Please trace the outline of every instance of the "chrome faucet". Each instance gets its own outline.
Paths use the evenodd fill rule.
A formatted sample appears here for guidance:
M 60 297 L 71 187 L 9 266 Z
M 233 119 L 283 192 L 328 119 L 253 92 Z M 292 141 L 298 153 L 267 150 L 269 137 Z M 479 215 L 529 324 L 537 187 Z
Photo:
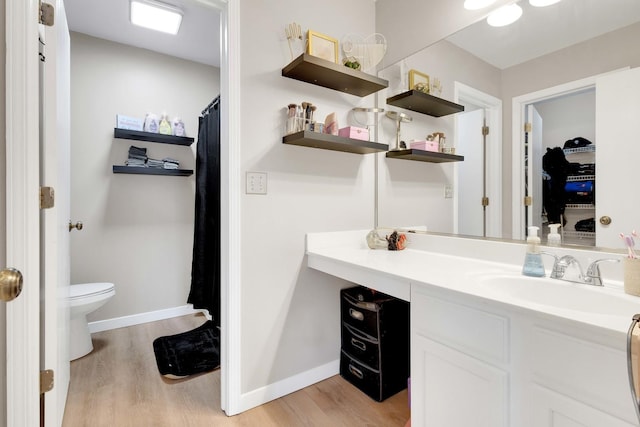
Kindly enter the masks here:
M 620 262 L 620 259 L 613 259 L 609 258 L 596 260 L 591 263 L 588 267 L 585 275 L 578 260 L 574 257 L 570 255 L 566 255 L 559 257 L 550 253 L 544 252 L 542 253 L 554 257 L 554 264 L 550 278 L 563 280 L 571 282 L 586 284 L 596 286 L 603 286 L 601 274 L 599 266 L 600 262 Z M 572 269 L 570 267 L 574 264 L 576 268 Z M 568 273 L 574 271 L 573 275 Z M 575 272 L 577 269 L 577 276 Z
M 601 259 L 593 261 L 588 267 L 586 272 L 585 283 L 596 286 L 603 286 L 601 274 L 599 266 L 600 262 L 613 262 L 617 263 L 621 261 L 618 259 L 607 258 L 605 259 Z

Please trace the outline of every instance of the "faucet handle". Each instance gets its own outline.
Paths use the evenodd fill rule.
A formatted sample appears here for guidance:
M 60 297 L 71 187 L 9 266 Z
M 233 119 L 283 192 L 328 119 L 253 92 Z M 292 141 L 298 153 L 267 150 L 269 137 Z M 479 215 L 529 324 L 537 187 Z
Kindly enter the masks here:
M 611 258 L 602 258 L 604 259 L 599 259 L 592 262 L 587 268 L 585 280 L 590 281 L 593 285 L 598 286 L 603 286 L 599 264 L 603 262 L 608 262 L 619 263 L 621 259 Z
M 544 251 L 540 251 L 540 254 L 550 256 L 554 258 L 554 262 L 551 273 L 550 278 L 560 278 L 562 277 L 564 272 L 564 267 L 559 266 L 559 260 L 560 258 L 556 255 L 552 253 Z

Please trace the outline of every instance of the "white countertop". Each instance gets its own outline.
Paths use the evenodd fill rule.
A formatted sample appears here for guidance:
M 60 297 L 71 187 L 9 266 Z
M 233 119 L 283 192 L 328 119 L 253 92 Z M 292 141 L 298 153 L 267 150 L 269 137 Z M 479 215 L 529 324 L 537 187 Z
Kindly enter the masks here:
M 553 279 L 554 285 L 575 287 L 590 299 L 611 296 L 621 299 L 626 305 L 618 314 L 604 314 L 573 310 L 556 305 L 537 304 L 477 285 L 481 277 L 495 274 L 521 276 L 521 264 L 512 261 L 524 258 L 524 244 L 487 241 L 428 235 L 410 236 L 409 248 L 401 251 L 370 250 L 365 243 L 366 230 L 328 233 L 311 233 L 307 235 L 307 266 L 410 302 L 412 286 L 425 286 L 432 289 L 481 298 L 486 302 L 496 304 L 503 308 L 533 312 L 542 316 L 550 316 L 626 334 L 633 315 L 640 312 L 640 297 L 624 294 L 621 282 L 607 279 L 603 268 L 606 287 L 596 287 L 584 284 L 575 284 Z M 609 257 L 601 252 L 594 254 L 581 250 L 582 255 L 588 259 Z M 429 249 L 435 245 L 443 248 L 442 252 L 459 252 L 465 256 L 435 252 Z M 566 248 L 554 248 L 558 254 L 568 253 Z M 501 256 L 510 262 L 496 262 Z M 611 256 L 620 258 L 620 254 L 609 254 Z M 621 271 L 623 266 L 616 264 Z

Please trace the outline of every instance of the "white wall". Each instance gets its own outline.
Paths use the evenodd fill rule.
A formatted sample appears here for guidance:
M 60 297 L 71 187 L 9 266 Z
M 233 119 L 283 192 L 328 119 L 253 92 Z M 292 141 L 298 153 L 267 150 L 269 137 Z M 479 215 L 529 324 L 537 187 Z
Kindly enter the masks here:
M 405 58 L 485 17 L 488 13 L 502 5 L 512 2 L 512 0 L 499 0 L 489 8 L 474 11 L 464 10 L 462 1 L 440 0 L 376 0 L 376 31 L 385 35 L 388 43 L 388 52 L 382 65 L 385 67 Z
M 192 254 L 195 174 L 190 177 L 112 174 L 112 165 L 123 165 L 130 145 L 146 147 L 149 157 L 160 159 L 167 156 L 179 160 L 182 168 L 195 169 L 195 143 L 191 147 L 113 139 L 116 113 L 143 118 L 146 112 L 167 113 L 172 117 L 179 116 L 184 120 L 188 136 L 197 137 L 197 120 L 201 111 L 219 92 L 219 69 L 76 33 L 71 33 L 71 221 L 84 221 L 84 230 L 71 232 L 71 283 L 106 281 L 115 283 L 117 295 L 104 306 L 89 316 L 89 320 L 102 320 L 185 305 L 189 290 Z
M 542 118 L 543 122 L 542 136 L 543 146 L 543 153 L 546 152 L 546 148 L 563 147 L 565 141 L 577 137 L 583 137 L 595 144 L 595 99 L 596 95 L 595 90 L 591 90 L 573 94 L 550 100 L 536 103 L 535 107 Z
M 379 75 L 394 84 L 380 94 L 380 106 L 388 110 L 401 111 L 412 116 L 413 122 L 401 124 L 403 140 L 408 143 L 413 139 L 425 139 L 427 135 L 437 131 L 443 131 L 452 145 L 456 139 L 454 115 L 436 118 L 384 104 L 385 99 L 408 89 L 408 73 L 411 68 L 435 78 L 439 78 L 443 86 L 442 99 L 454 100 L 454 82 L 458 81 L 500 99 L 500 70 L 481 60 L 447 41 L 443 41 L 424 49 L 398 63 L 380 71 Z M 426 225 L 428 230 L 443 232 L 453 232 L 454 228 L 453 219 L 454 199 L 444 197 L 445 186 L 454 186 L 454 163 L 428 163 L 385 158 L 380 154 L 379 175 L 379 225 L 389 227 L 408 225 Z M 395 126 L 393 121 L 387 118 L 381 118 L 380 141 L 388 144 L 395 140 Z M 457 154 L 466 155 L 458 149 Z
M 6 63 L 5 26 L 5 7 L 0 7 L 0 99 L 4 100 L 0 104 L 0 164 L 4 170 L 6 151 L 6 134 L 5 127 L 6 113 L 5 104 L 6 94 L 5 67 Z M 5 303 L 0 302 L 0 317 L 3 321 L 0 327 L 0 427 L 6 427 L 6 331 L 5 327 L 6 323 Z M 5 268 L 6 258 L 6 201 L 6 178 L 5 173 L 0 173 L 0 268 Z
M 346 286 L 343 281 L 307 268 L 305 254 L 305 232 L 373 228 L 374 156 L 345 153 L 282 144 L 285 106 L 290 103 L 311 102 L 318 107 L 316 118 L 323 118 L 332 111 L 338 112 L 340 127 L 347 125 L 347 114 L 353 106 L 374 104 L 373 96 L 363 99 L 281 76 L 281 69 L 291 61 L 284 30 L 285 26 L 294 21 L 301 23 L 304 32 L 311 29 L 340 39 L 348 33 L 369 34 L 374 32 L 374 3 L 370 0 L 337 1 L 329 0 L 311 6 L 306 2 L 287 0 L 264 1 L 246 0 L 241 3 L 241 104 L 246 114 L 242 120 L 242 172 L 259 171 L 268 173 L 268 195 L 244 195 L 241 200 L 242 218 L 242 282 L 241 299 L 242 391 L 247 392 L 337 360 L 340 342 L 339 288 Z

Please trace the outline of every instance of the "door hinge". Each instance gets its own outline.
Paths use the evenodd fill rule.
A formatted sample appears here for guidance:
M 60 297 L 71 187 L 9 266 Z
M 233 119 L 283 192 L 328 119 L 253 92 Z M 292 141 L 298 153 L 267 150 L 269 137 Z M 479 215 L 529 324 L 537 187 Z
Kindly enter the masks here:
M 43 394 L 52 390 L 54 386 L 54 370 L 44 370 L 40 372 L 40 394 Z
M 53 5 L 46 3 L 40 2 L 40 10 L 39 23 L 48 26 L 53 26 L 54 24 L 55 11 Z
M 487 126 L 483 126 L 482 129 L 482 135 L 485 136 L 489 135 L 489 127 Z
M 532 124 L 530 123 L 525 123 L 524 127 L 524 131 L 527 132 L 531 132 L 532 130 Z
M 54 187 L 40 187 L 40 209 L 48 209 L 54 207 L 55 197 Z
M 531 196 L 526 196 L 524 199 L 524 206 L 531 206 L 533 202 Z
M 482 206 L 485 207 L 489 206 L 489 198 L 487 197 L 483 197 L 482 200 Z

